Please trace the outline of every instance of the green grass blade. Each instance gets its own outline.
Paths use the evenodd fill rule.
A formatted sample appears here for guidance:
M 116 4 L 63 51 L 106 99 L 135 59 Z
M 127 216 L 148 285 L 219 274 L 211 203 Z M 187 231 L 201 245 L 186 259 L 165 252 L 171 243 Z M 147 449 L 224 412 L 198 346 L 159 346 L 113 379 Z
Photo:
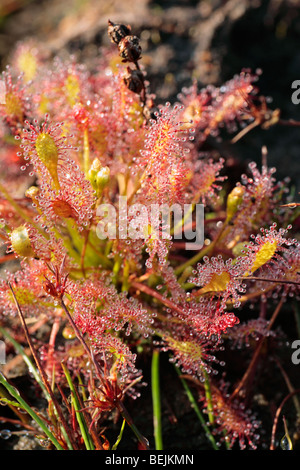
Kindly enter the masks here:
M 37 368 L 26 353 L 21 345 L 4 329 L 0 326 L 0 331 L 4 337 L 8 339 L 13 345 L 17 353 L 19 353 L 22 357 L 29 370 L 32 374 L 34 378 L 41 388 L 43 392 L 45 397 L 50 404 L 51 398 L 42 380 Z M 62 428 L 62 432 L 65 438 L 67 443 L 70 450 L 72 450 L 72 446 L 69 440 L 68 436 L 63 427 Z M 57 416 L 55 408 L 54 412 Z
M 118 437 L 114 445 L 113 445 L 111 450 L 116 450 L 122 438 L 125 427 L 126 421 L 124 418 L 123 420 L 120 432 Z
M 7 332 L 4 328 L 0 327 L 0 331 L 4 337 L 8 339 L 13 345 L 17 353 L 19 353 L 22 357 L 30 372 L 43 391 L 44 394 L 48 401 L 50 400 L 50 397 L 42 380 L 38 371 L 38 370 L 34 364 L 24 350 L 24 348 Z
M 194 410 L 203 428 L 207 437 L 211 444 L 214 450 L 219 450 L 213 435 L 212 434 L 206 423 L 206 421 L 202 414 L 194 397 L 192 393 L 185 380 L 181 377 L 180 378 L 181 373 L 179 369 L 175 366 L 175 369 L 178 374 L 182 384 L 185 390 L 192 407 Z
M 46 424 L 40 417 L 26 402 L 20 395 L 19 391 L 7 381 L 6 377 L 0 371 L 0 382 L 6 389 L 10 394 L 16 401 L 22 409 L 24 409 L 40 427 L 49 440 L 53 443 L 57 450 L 65 450 L 60 444 L 55 437 L 48 428 Z
M 161 419 L 161 405 L 160 392 L 159 369 L 159 350 L 154 350 L 152 355 L 151 374 L 152 399 L 153 407 L 153 416 L 154 432 L 155 446 L 156 450 L 163 450 L 162 428 Z
M 88 429 L 88 426 L 82 413 L 80 404 L 78 399 L 76 390 L 73 382 L 69 372 L 66 366 L 62 362 L 62 367 L 68 383 L 71 393 L 72 403 L 76 412 L 76 418 L 87 450 L 94 450 L 94 446 Z

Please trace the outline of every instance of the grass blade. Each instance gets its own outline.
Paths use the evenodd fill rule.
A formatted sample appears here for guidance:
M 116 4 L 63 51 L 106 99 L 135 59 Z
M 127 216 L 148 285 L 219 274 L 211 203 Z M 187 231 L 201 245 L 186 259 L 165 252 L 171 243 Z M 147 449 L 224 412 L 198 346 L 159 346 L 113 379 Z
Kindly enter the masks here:
M 176 370 L 178 374 L 182 384 L 185 390 L 192 407 L 194 410 L 203 428 L 207 437 L 211 444 L 214 450 L 219 450 L 219 449 L 211 432 L 206 423 L 206 421 L 202 414 L 194 397 L 185 380 L 180 376 L 181 374 L 180 370 L 175 366 L 175 370 Z
M 30 372 L 43 391 L 44 394 L 48 401 L 50 400 L 50 397 L 44 384 L 37 369 L 34 364 L 24 350 L 24 349 L 6 330 L 0 326 L 0 331 L 4 337 L 8 339 L 13 345 L 17 353 L 21 355 Z
M 153 352 L 151 368 L 151 383 L 152 391 L 153 413 L 154 435 L 155 442 L 155 446 L 156 450 L 163 450 L 162 428 L 161 421 L 161 406 L 160 393 L 159 370 L 159 350 L 154 350 Z
M 126 421 L 124 418 L 123 420 L 120 432 L 118 437 L 114 445 L 113 445 L 111 450 L 116 450 L 122 438 L 125 427 Z
M 71 393 L 72 404 L 73 404 L 76 413 L 76 417 L 81 433 L 83 439 L 87 450 L 94 450 L 94 446 L 89 433 L 88 426 L 83 415 L 79 401 L 77 395 L 76 389 L 73 382 L 71 377 L 69 371 L 66 366 L 62 362 L 62 367 L 68 383 Z
M 15 387 L 10 384 L 4 375 L 0 371 L 0 382 L 6 389 L 15 400 L 19 404 L 20 408 L 24 409 L 40 427 L 49 440 L 53 443 L 57 450 L 64 450 L 64 449 L 55 437 L 48 428 L 47 425 L 40 417 L 26 402 L 20 395 L 19 391 Z

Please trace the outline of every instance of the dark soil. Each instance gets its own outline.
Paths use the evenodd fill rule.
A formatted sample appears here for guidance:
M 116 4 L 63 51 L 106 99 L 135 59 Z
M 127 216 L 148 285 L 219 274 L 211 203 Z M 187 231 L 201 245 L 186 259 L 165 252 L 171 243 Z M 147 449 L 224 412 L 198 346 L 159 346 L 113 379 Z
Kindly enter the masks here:
M 294 105 L 291 100 L 292 91 L 291 85 L 294 80 L 300 79 L 300 64 L 299 41 L 300 31 L 299 0 L 183 0 L 179 1 L 163 0 L 155 2 L 148 0 L 108 0 L 80 2 L 69 0 L 62 2 L 58 0 L 16 0 L 4 0 L 3 15 L 0 27 L 0 59 L 4 68 L 16 43 L 27 38 L 34 38 L 44 44 L 46 54 L 61 53 L 63 49 L 79 54 L 79 60 L 92 64 L 100 46 L 109 45 L 107 34 L 107 20 L 131 25 L 134 33 L 142 39 L 143 57 L 152 91 L 156 94 L 158 102 L 173 101 L 183 86 L 190 86 L 192 78 L 196 78 L 200 85 L 214 84 L 219 86 L 243 68 L 262 69 L 263 73 L 258 84 L 262 94 L 273 98 L 273 108 L 280 108 L 282 119 L 300 119 L 300 105 Z M 279 179 L 291 174 L 298 186 L 297 177 L 300 173 L 299 152 L 299 133 L 296 128 L 273 127 L 268 131 L 255 130 L 229 151 L 239 158 L 260 161 L 260 150 L 262 145 L 266 145 L 269 152 L 269 165 L 277 168 Z

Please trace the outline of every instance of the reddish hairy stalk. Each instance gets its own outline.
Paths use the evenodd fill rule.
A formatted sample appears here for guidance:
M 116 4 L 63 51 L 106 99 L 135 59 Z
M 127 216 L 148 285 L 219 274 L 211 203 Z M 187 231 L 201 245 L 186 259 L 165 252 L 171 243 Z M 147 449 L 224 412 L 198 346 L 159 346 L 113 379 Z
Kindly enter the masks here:
M 296 394 L 298 394 L 300 393 L 300 389 L 297 389 L 287 395 L 282 401 L 281 403 L 277 409 L 274 420 L 272 430 L 271 441 L 270 446 L 270 450 L 275 450 L 275 443 L 276 431 L 278 423 L 279 417 L 286 402 L 292 397 Z
M 245 373 L 240 381 L 238 385 L 234 390 L 230 397 L 231 400 L 238 396 L 242 390 L 242 389 L 246 387 L 247 383 L 253 376 L 254 371 L 257 366 L 258 361 L 261 350 L 265 342 L 265 338 L 263 336 L 259 341 L 254 353 L 251 361 Z M 268 327 L 269 331 L 271 329 L 280 311 L 284 301 L 283 297 L 279 302 L 269 322 Z
M 300 127 L 300 121 L 297 121 L 293 119 L 283 120 L 284 119 L 279 119 L 278 124 L 283 125 L 295 127 Z
M 5 263 L 8 261 L 15 260 L 16 258 L 16 257 L 15 253 L 10 253 L 12 254 L 8 254 L 2 257 L 0 257 L 0 264 Z
M 104 394 L 107 394 L 108 399 L 112 389 L 111 383 L 104 378 L 99 363 L 95 359 L 94 355 L 92 351 L 88 346 L 77 326 L 72 317 L 67 307 L 61 298 L 60 303 L 66 314 L 68 319 L 73 327 L 77 337 L 94 365 L 96 370 L 97 376 L 102 384 L 100 388 Z M 146 438 L 140 434 L 128 412 L 121 400 L 117 395 L 114 395 L 113 400 L 113 404 L 119 411 L 123 417 L 136 435 L 143 449 L 146 450 L 148 449 L 148 442 Z
M 95 366 L 97 374 L 101 381 L 103 381 L 100 367 L 98 363 L 95 359 L 93 354 L 91 350 L 88 346 L 81 333 L 73 319 L 63 299 L 60 299 L 60 303 L 67 316 L 68 320 L 71 324 L 73 328 L 78 339 L 83 347 L 89 358 Z
M 145 293 L 158 300 L 164 305 L 169 308 L 183 315 L 186 315 L 183 309 L 182 309 L 175 304 L 170 300 L 166 298 L 154 290 L 147 286 L 138 282 L 134 281 L 132 283 L 131 281 L 131 286 L 140 291 Z
M 28 330 L 23 314 L 14 292 L 10 283 L 9 282 L 9 287 L 12 293 L 17 309 L 30 349 L 35 361 L 44 384 L 51 399 L 55 407 L 56 411 L 63 426 L 74 449 L 74 450 L 78 449 L 77 444 L 74 439 L 70 428 L 68 424 L 65 419 L 60 406 L 53 392 L 50 384 L 38 356 L 36 352 L 30 336 Z
M 300 285 L 300 282 L 286 280 L 280 279 L 273 279 L 269 278 L 252 276 L 247 276 L 249 277 L 241 277 L 236 279 L 250 280 L 254 280 L 266 282 L 270 282 L 282 284 L 287 284 Z

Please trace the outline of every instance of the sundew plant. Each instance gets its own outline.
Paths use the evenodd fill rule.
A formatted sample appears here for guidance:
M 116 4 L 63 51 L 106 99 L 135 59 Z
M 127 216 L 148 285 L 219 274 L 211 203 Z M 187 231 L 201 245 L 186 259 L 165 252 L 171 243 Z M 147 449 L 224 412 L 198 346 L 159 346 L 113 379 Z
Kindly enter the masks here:
M 140 41 L 129 26 L 108 21 L 111 46 L 101 51 L 91 70 L 74 56 L 45 59 L 37 44 L 19 43 L 0 80 L 0 158 L 1 172 L 0 195 L 2 258 L 3 269 L 0 284 L 0 322 L 5 354 L 0 377 L 1 404 L 12 413 L 1 417 L 2 438 L 25 433 L 50 450 L 114 450 L 131 440 L 131 449 L 164 449 L 163 403 L 160 394 L 160 358 L 168 358 L 178 392 L 184 390 L 199 427 L 199 449 L 258 449 L 293 448 L 299 429 L 299 409 L 297 390 L 285 370 L 287 343 L 276 321 L 286 314 L 286 305 L 295 315 L 288 314 L 297 338 L 297 301 L 299 297 L 300 250 L 296 232 L 298 203 L 288 180 L 277 181 L 275 168 L 268 166 L 268 152 L 264 146 L 246 171 L 233 185 L 225 157 L 211 150 L 207 142 L 239 141 L 247 132 L 282 124 L 279 110 L 270 109 L 268 99 L 259 93 L 260 71 L 243 70 L 220 87 L 210 86 L 201 89 L 191 78 L 191 86 L 178 91 L 177 102 L 159 104 L 147 80 Z M 260 413 L 260 364 L 280 376 L 284 392 Z M 148 435 L 149 425 L 139 419 L 139 400 L 150 386 L 153 399 L 153 433 Z M 20 359 L 28 366 L 28 388 L 22 391 L 9 373 L 11 361 Z M 284 403 L 293 405 L 293 419 L 284 419 Z M 143 366 L 151 370 L 151 381 L 145 382 Z M 182 430 L 182 449 L 189 436 Z M 237 356 L 242 367 L 233 368 Z M 13 260 L 14 270 L 4 263 Z

